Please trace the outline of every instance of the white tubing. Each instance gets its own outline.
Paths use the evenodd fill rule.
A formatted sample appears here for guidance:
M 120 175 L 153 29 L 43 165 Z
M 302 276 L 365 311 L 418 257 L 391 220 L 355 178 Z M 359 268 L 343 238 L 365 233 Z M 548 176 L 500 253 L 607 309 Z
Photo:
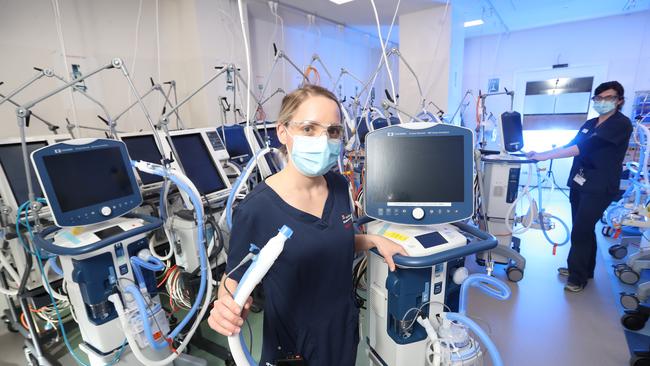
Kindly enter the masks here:
M 284 248 L 285 241 L 292 236 L 292 230 L 284 225 L 277 235 L 271 238 L 261 250 L 243 276 L 236 289 L 234 295 L 234 301 L 243 309 L 248 298 L 254 289 L 261 281 L 273 265 L 276 260 L 282 252 Z M 228 343 L 233 358 L 238 366 L 252 366 L 257 365 L 248 351 L 244 349 L 242 336 L 241 333 L 236 335 L 232 335 L 228 337 Z
M 389 79 L 391 86 L 392 96 L 395 100 L 396 105 L 397 103 L 397 97 L 392 72 L 387 58 L 386 51 L 386 45 L 383 40 L 383 37 L 381 32 L 380 23 L 376 6 L 374 0 L 370 0 L 373 9 L 376 22 L 378 35 L 380 42 L 382 50 L 382 56 L 386 65 L 386 69 Z M 400 113 L 397 113 L 399 120 L 400 118 L 400 123 L 403 123 L 401 117 Z M 387 38 L 386 43 L 389 42 Z M 398 5 L 399 7 L 399 0 Z
M 6 271 L 13 281 L 20 285 L 21 282 L 21 277 L 11 265 L 7 259 L 4 255 L 4 254 L 0 253 L 0 267 L 4 267 L 5 271 Z
M 536 214 L 532 212 L 533 206 L 533 199 L 530 193 L 530 187 L 532 179 L 532 164 L 528 164 L 528 177 L 527 182 L 521 194 L 517 198 L 510 206 L 505 218 L 506 228 L 509 233 L 517 235 L 525 232 L 531 227 L 534 220 L 534 216 L 528 220 L 528 225 L 524 224 L 522 229 L 514 230 L 510 221 L 510 218 L 518 203 L 523 197 L 527 197 L 529 204 L 529 211 L 532 215 Z M 538 189 L 541 189 L 540 184 L 542 183 L 538 181 Z
M 149 243 L 149 252 L 150 250 L 152 256 L 162 261 L 166 261 L 170 259 L 173 256 L 174 252 L 172 248 L 172 244 L 171 242 L 169 243 L 170 247 L 170 249 L 166 256 L 162 256 L 160 255 L 156 252 L 155 247 L 156 241 L 155 234 L 150 238 Z M 168 241 L 172 237 L 168 235 Z
M 416 320 L 425 330 L 428 336 L 430 341 L 432 342 L 434 355 L 433 358 L 432 366 L 441 366 L 441 348 L 437 333 L 433 328 L 430 322 L 419 315 Z
M 48 273 L 51 266 L 49 259 L 48 261 L 46 261 L 43 268 L 43 272 L 44 272 L 42 276 L 40 276 L 43 287 L 46 291 L 50 292 L 50 293 L 56 300 L 67 301 L 69 301 L 68 300 L 67 296 L 65 296 L 59 293 L 49 286 L 47 285 L 46 280 L 48 277 Z
M 238 5 L 239 15 L 245 52 L 247 69 L 246 96 L 246 118 L 247 126 L 250 126 L 251 115 L 250 110 L 250 105 L 251 93 L 249 89 L 251 85 L 251 75 L 252 73 L 251 66 L 249 42 L 244 18 L 243 9 L 243 0 L 237 0 Z M 254 146 L 253 141 L 254 141 L 253 136 L 249 136 L 248 134 L 246 135 L 249 145 Z

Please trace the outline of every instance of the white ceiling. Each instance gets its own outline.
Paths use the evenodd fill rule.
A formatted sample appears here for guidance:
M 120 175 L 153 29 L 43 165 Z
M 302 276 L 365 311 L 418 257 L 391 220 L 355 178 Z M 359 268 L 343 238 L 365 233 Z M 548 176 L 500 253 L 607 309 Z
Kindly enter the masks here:
M 465 21 L 480 19 L 485 21 L 484 25 L 465 29 L 465 36 L 470 37 L 514 31 L 576 21 L 650 10 L 650 0 L 450 0 L 450 5 L 460 12 Z M 376 35 L 374 14 L 369 0 L 355 0 L 345 4 L 337 5 L 328 0 L 279 0 L 281 16 L 285 17 L 285 25 L 297 27 L 306 27 L 306 17 L 297 9 L 322 17 L 316 20 L 322 24 L 328 23 L 325 19 Z M 401 0 L 398 16 L 436 6 L 443 6 L 448 2 L 444 0 Z M 397 0 L 375 0 L 382 25 L 389 25 L 397 4 Z M 249 3 L 249 10 L 253 16 L 271 21 L 274 19 L 265 0 L 254 0 Z M 390 37 L 396 41 L 398 37 Z M 398 30 L 393 30 L 396 36 Z

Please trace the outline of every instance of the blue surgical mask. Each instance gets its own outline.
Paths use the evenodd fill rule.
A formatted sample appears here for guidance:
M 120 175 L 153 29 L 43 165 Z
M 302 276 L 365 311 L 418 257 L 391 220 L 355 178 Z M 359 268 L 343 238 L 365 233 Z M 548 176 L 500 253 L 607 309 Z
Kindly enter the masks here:
M 616 102 L 614 101 L 608 101 L 602 100 L 604 101 L 595 101 L 593 104 L 593 108 L 598 114 L 602 115 L 606 114 L 610 112 L 616 108 Z
M 296 135 L 298 136 L 292 136 L 293 140 L 293 145 L 291 153 L 291 159 L 295 167 L 304 175 L 310 177 L 314 177 L 323 175 L 331 169 L 337 163 L 341 148 L 341 140 L 328 139 L 325 134 L 317 137 Z

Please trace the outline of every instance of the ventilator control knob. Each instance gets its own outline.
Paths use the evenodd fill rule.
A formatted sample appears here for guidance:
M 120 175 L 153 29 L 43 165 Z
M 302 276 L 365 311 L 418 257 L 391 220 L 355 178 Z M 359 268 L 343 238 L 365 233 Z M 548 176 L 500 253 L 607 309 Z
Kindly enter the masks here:
M 412 209 L 412 216 L 415 220 L 419 220 L 423 219 L 425 215 L 425 211 L 421 208 L 419 207 Z
M 100 213 L 104 216 L 110 216 L 112 212 L 111 208 L 107 206 L 103 206 L 105 207 L 102 207 Z

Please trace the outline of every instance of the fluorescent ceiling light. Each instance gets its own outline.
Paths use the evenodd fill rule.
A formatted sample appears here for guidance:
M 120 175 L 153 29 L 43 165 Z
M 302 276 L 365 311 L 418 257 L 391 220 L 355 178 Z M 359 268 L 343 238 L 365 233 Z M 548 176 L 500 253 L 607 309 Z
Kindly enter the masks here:
M 329 0 L 332 2 L 338 5 L 344 4 L 350 2 L 354 0 Z
M 480 19 L 476 20 L 475 20 L 464 22 L 464 27 L 469 27 L 478 26 L 484 24 L 484 21 Z M 332 0 L 330 1 L 335 1 L 333 0 Z

